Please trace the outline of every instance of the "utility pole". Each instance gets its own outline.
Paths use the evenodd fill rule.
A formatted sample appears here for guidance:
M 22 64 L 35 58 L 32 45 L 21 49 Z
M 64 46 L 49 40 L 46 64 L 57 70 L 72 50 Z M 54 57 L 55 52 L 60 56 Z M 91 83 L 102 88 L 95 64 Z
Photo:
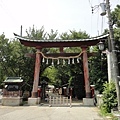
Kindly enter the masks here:
M 22 36 L 22 26 L 21 24 L 20 33 L 21 38 Z
M 117 96 L 118 104 L 118 108 L 120 111 L 120 89 L 118 75 L 119 77 L 118 66 L 118 62 L 116 54 L 116 52 L 114 42 L 115 44 L 114 39 L 113 25 L 111 17 L 110 5 L 110 1 L 108 0 L 106 0 L 106 8 L 108 16 L 109 31 L 110 35 L 110 39 L 108 40 L 109 50 L 111 52 L 112 58 L 112 62 L 113 72 L 112 70 L 114 80 L 112 81 L 115 81 Z

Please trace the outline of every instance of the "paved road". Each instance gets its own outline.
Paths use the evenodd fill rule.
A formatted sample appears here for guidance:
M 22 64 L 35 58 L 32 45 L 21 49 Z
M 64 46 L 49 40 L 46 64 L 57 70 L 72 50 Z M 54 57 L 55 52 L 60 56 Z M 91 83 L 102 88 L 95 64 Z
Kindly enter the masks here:
M 95 107 L 87 107 L 80 105 L 76 105 L 78 106 L 73 105 L 70 109 L 70 107 L 56 107 L 40 106 L 20 106 L 16 107 L 15 105 L 15 107 L 9 106 L 1 106 L 0 104 L 0 120 L 103 120 L 103 118 L 101 118 L 98 114 L 98 109 Z

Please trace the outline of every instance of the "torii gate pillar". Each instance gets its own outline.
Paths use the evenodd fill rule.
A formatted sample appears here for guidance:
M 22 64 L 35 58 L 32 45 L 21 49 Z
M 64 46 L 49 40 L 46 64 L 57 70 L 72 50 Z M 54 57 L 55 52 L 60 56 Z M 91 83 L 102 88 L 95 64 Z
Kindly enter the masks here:
M 90 85 L 89 80 L 89 76 L 88 63 L 87 49 L 88 48 L 84 47 L 82 48 L 83 54 L 83 64 L 84 76 L 85 84 L 86 98 L 90 98 L 91 96 Z
M 30 97 L 34 98 L 37 98 L 38 96 L 38 88 L 39 80 L 40 68 L 41 58 L 40 49 L 37 49 L 36 56 L 35 66 L 34 77 L 33 88 L 32 92 L 32 96 Z
M 38 89 L 39 79 L 40 69 L 41 57 L 40 50 L 38 47 L 37 49 L 35 63 L 35 67 L 34 76 L 34 80 L 33 85 L 32 94 L 30 98 L 28 98 L 28 104 L 30 105 L 34 105 L 39 104 L 40 100 L 40 98 L 38 98 Z

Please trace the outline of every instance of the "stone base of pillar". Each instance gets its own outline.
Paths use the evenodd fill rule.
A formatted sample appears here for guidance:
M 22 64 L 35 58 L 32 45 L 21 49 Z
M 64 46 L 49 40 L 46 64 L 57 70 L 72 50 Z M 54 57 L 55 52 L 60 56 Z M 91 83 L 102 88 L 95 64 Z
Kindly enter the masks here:
M 17 106 L 22 105 L 22 98 L 20 97 L 2 97 L 2 98 L 1 102 L 3 106 Z
M 92 98 L 83 98 L 83 105 L 90 106 L 94 106 L 94 99 Z
M 40 104 L 40 97 L 36 98 L 28 98 L 28 105 L 32 106 Z

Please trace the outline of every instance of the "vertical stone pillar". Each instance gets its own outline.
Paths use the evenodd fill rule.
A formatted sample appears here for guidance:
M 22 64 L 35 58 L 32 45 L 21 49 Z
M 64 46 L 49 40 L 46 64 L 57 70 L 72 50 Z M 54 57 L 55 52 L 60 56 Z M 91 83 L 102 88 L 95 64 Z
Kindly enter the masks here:
M 107 56 L 107 61 L 108 75 L 108 81 L 109 83 L 114 80 L 114 77 L 112 73 L 113 73 L 113 69 L 112 64 L 113 60 L 112 62 L 112 52 L 109 52 L 107 49 L 101 53 L 105 53 Z
M 32 96 L 30 97 L 35 98 L 39 97 L 38 96 L 38 90 L 39 78 L 40 68 L 41 56 L 40 58 L 41 54 L 40 56 L 40 51 L 41 50 L 37 49 L 36 56 L 35 66 L 34 77 L 33 88 L 32 92 Z
M 87 50 L 87 48 L 85 47 L 82 48 L 83 54 L 83 64 L 84 76 L 85 84 L 86 98 L 90 98 L 91 96 L 90 85 L 89 80 L 89 76 L 88 63 Z
M 114 80 L 113 74 L 112 73 L 113 69 L 112 64 L 112 52 L 110 52 L 107 50 L 106 49 L 107 60 L 108 72 L 108 79 L 109 83 Z

